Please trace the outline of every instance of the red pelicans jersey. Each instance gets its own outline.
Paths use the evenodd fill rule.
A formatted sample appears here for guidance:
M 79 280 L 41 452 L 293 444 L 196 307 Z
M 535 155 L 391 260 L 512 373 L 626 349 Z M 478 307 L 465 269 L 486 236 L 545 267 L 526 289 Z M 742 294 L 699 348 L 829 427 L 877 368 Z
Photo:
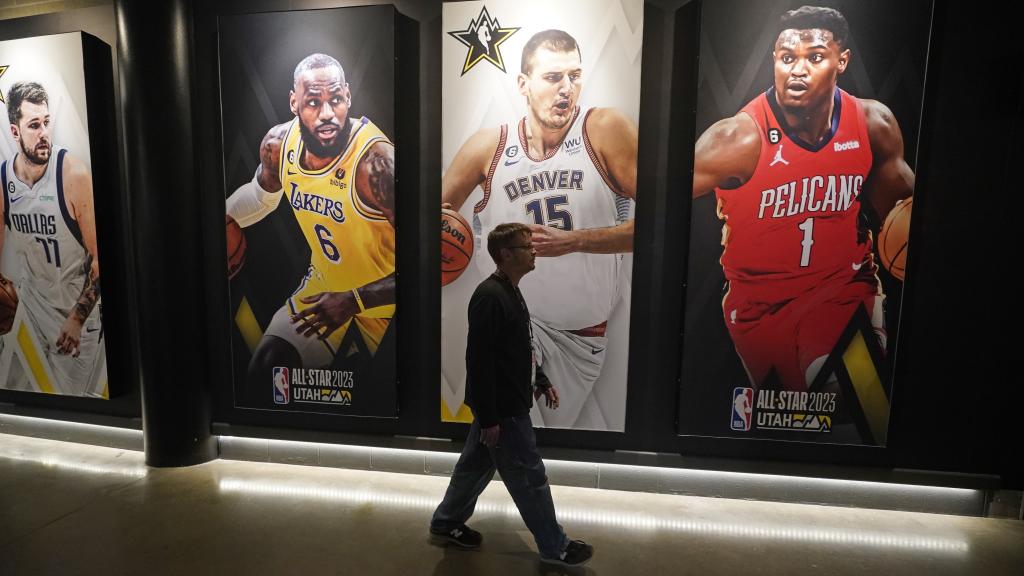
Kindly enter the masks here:
M 798 139 L 786 126 L 772 88 L 754 99 L 741 111 L 753 119 L 759 128 L 761 151 L 757 166 L 750 180 L 736 189 L 716 189 L 719 217 L 724 220 L 722 243 L 725 248 L 720 262 L 731 287 L 725 313 L 742 302 L 783 303 L 808 292 L 825 283 L 843 282 L 875 271 L 869 236 L 859 235 L 858 222 L 861 190 L 873 163 L 863 108 L 860 101 L 836 87 L 830 134 L 819 144 L 811 145 Z

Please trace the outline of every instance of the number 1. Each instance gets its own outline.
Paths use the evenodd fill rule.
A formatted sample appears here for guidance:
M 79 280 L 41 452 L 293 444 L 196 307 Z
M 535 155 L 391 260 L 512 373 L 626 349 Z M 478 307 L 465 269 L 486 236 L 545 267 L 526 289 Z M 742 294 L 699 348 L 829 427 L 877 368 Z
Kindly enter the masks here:
M 802 252 L 800 264 L 801 267 L 808 267 L 810 262 L 811 253 L 811 249 L 814 243 L 813 237 L 814 217 L 806 219 L 797 227 L 804 232 L 804 237 L 801 243 L 802 247 Z

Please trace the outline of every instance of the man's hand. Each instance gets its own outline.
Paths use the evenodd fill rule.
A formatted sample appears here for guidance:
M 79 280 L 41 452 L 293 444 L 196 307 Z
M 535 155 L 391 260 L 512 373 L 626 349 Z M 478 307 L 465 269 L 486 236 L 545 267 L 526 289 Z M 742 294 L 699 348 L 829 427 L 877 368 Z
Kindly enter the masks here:
M 296 325 L 295 332 L 307 337 L 317 333 L 320 339 L 325 339 L 359 312 L 359 306 L 350 290 L 342 292 L 324 292 L 311 295 L 300 299 L 303 304 L 312 304 L 291 317 L 291 322 Z
M 573 252 L 578 251 L 575 235 L 571 232 L 552 227 L 534 224 L 527 224 L 531 231 L 533 246 L 539 257 L 552 257 L 559 256 Z
M 80 353 L 80 345 L 82 324 L 73 313 L 66 319 L 62 327 L 56 342 L 58 353 L 63 354 L 70 354 L 74 357 L 78 357 Z
M 541 396 L 545 396 L 545 402 L 548 408 L 553 409 L 557 409 L 559 406 L 559 395 L 553 385 L 546 388 L 535 388 L 534 393 L 534 399 L 538 401 Z
M 500 425 L 493 425 L 495 426 L 480 429 L 480 442 L 489 448 L 493 448 L 497 446 L 500 435 Z

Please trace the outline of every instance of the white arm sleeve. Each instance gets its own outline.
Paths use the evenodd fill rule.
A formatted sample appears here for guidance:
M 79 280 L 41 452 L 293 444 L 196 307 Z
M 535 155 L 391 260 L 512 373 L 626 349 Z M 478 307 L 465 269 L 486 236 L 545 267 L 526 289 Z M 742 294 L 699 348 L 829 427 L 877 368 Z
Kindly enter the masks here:
M 282 190 L 268 192 L 263 189 L 258 182 L 258 177 L 254 176 L 253 180 L 244 184 L 228 197 L 226 204 L 227 214 L 231 217 L 243 228 L 254 224 L 276 209 L 283 195 Z

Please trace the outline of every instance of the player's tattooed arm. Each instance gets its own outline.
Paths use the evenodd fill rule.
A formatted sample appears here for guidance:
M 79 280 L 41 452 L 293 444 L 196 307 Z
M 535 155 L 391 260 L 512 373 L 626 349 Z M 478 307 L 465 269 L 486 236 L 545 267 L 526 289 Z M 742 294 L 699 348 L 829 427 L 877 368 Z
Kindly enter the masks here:
M 392 274 L 353 290 L 338 292 L 321 292 L 301 299 L 302 303 L 311 305 L 291 317 L 296 332 L 305 336 L 319 335 L 322 340 L 326 338 L 357 314 L 363 310 L 395 303 L 396 296 L 395 285 L 395 274 Z
M 85 272 L 85 281 L 82 292 L 69 314 L 62 327 L 56 343 L 58 352 L 62 354 L 70 354 L 77 357 L 79 353 L 82 326 L 92 312 L 100 298 L 100 287 L 98 271 L 93 265 L 94 260 L 91 255 L 87 255 L 86 261 L 83 267 Z
M 394 227 L 395 221 L 395 171 L 394 146 L 388 142 L 381 141 L 372 145 L 360 161 L 357 167 L 356 180 L 356 191 L 362 201 L 369 206 L 378 210 L 384 215 Z
M 260 168 L 257 174 L 257 180 L 260 186 L 264 191 L 271 192 L 281 191 L 282 185 L 279 176 L 280 156 L 282 146 L 290 124 L 286 122 L 273 127 L 267 133 L 261 143 L 259 152 L 260 156 Z
M 744 112 L 735 116 L 718 121 L 706 130 L 698 139 L 695 145 L 694 160 L 694 173 L 692 193 L 694 199 L 711 192 L 717 187 L 733 189 L 749 181 L 755 171 L 761 151 L 761 140 L 756 123 Z
M 100 297 L 100 281 L 98 273 L 98 269 L 94 269 L 93 264 L 94 260 L 91 254 L 89 254 L 83 267 L 85 272 L 85 280 L 81 294 L 72 309 L 71 314 L 81 325 L 89 316 L 95 307 Z
M 260 163 L 256 171 L 256 177 L 243 183 L 226 199 L 226 210 L 229 225 L 233 220 L 243 228 L 258 222 L 271 213 L 277 208 L 283 195 L 279 172 L 281 149 L 289 124 L 285 123 L 269 129 L 260 146 Z
M 82 272 L 84 278 L 83 289 L 76 303 L 72 308 L 56 340 L 58 352 L 78 356 L 82 326 L 97 304 L 100 298 L 99 267 L 93 199 L 92 176 L 84 164 L 69 153 L 65 159 L 63 171 L 65 195 L 73 218 L 77 222 L 83 244 L 86 249 L 86 257 Z
M 884 220 L 896 203 L 912 195 L 916 177 L 904 158 L 904 143 L 900 128 L 891 111 L 882 103 L 872 100 L 862 100 L 873 159 L 871 170 L 864 185 L 863 193 L 875 212 L 880 222 Z

